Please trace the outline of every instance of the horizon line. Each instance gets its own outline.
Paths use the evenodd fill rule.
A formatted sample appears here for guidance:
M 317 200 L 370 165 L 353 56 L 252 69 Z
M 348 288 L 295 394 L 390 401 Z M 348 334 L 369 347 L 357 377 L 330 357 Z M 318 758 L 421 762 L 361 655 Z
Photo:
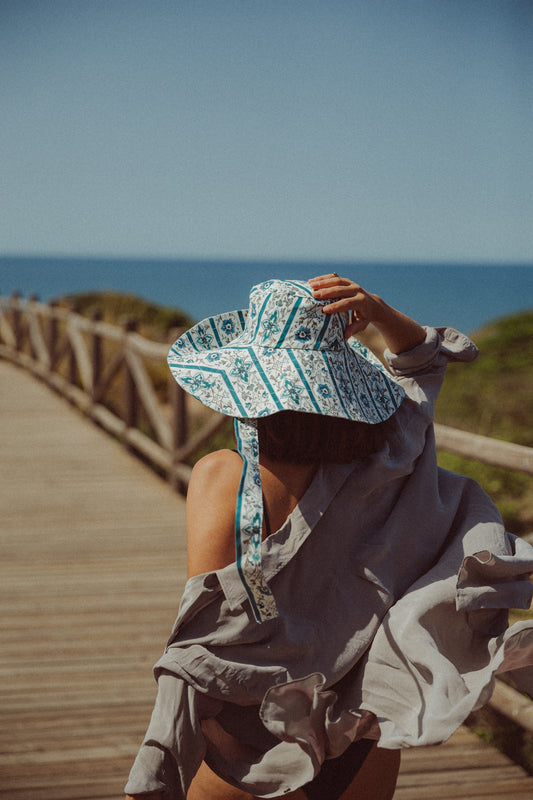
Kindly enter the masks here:
M 0 261 L 13 260 L 21 260 L 92 261 L 167 262 L 195 262 L 205 264 L 271 264 L 275 263 L 298 264 L 318 264 L 322 263 L 335 264 L 359 264 L 383 266 L 392 264 L 410 266 L 461 266 L 484 267 L 533 267 L 533 258 L 529 261 L 525 260 L 485 259 L 474 258 L 456 259 L 427 259 L 419 257 L 407 258 L 361 257 L 352 257 L 282 256 L 221 256 L 181 255 L 177 256 L 163 255 L 91 254 L 35 253 L 0 253 Z

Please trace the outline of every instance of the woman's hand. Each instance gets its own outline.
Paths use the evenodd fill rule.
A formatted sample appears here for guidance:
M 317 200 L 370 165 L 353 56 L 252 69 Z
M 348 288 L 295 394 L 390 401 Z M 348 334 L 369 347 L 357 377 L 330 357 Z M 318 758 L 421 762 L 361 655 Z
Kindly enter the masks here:
M 346 338 L 365 330 L 370 322 L 377 328 L 384 338 L 388 348 L 395 353 L 406 352 L 425 341 L 426 332 L 417 322 L 385 303 L 378 295 L 370 293 L 350 279 L 341 277 L 334 273 L 309 280 L 315 298 L 319 300 L 328 300 L 332 301 L 323 307 L 323 312 L 327 314 L 347 312 L 351 315 L 351 320 L 345 330 Z
M 345 337 L 347 338 L 366 329 L 369 323 L 373 322 L 379 298 L 365 290 L 360 285 L 349 279 L 340 277 L 335 273 L 314 278 L 309 281 L 316 299 L 333 301 L 324 307 L 324 313 L 328 314 L 345 312 L 351 314 L 351 321 L 345 330 Z

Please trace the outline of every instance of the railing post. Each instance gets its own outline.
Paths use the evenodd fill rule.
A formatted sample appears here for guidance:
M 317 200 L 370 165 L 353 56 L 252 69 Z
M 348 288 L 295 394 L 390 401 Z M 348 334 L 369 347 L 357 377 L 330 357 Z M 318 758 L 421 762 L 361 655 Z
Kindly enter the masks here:
M 134 379 L 128 367 L 125 358 L 126 370 L 124 382 L 125 402 L 125 417 L 126 431 L 136 427 L 138 420 L 138 408 L 136 387 Z M 137 327 L 137 321 L 132 318 L 128 318 L 123 322 L 124 338 L 123 348 L 127 348 L 128 345 L 127 340 L 128 334 L 135 331 Z M 126 441 L 126 449 L 131 450 L 131 446 Z
M 97 329 L 93 329 L 92 333 L 91 354 L 92 378 L 92 389 L 91 391 L 93 404 L 98 389 L 102 374 L 102 339 L 101 335 Z M 101 310 L 95 310 L 91 316 L 92 321 L 96 323 L 102 320 L 103 315 Z
M 172 435 L 172 466 L 170 476 L 170 482 L 173 489 L 181 493 L 185 493 L 186 487 L 182 480 L 177 477 L 174 467 L 176 466 L 176 454 L 186 443 L 188 436 L 188 422 L 186 402 L 186 395 L 183 389 L 179 386 L 171 375 L 169 379 L 169 396 L 172 418 L 171 417 Z
M 54 372 L 58 357 L 57 353 L 58 335 L 58 322 L 55 311 L 59 303 L 54 300 L 49 303 L 51 309 L 48 328 L 48 345 L 50 361 L 50 372 Z
M 32 293 L 29 297 L 29 304 L 28 311 L 30 316 L 28 320 L 30 326 L 29 345 L 30 355 L 33 360 L 37 360 L 38 356 L 33 340 L 31 333 L 31 319 L 34 318 L 35 312 L 35 305 L 38 303 L 39 299 L 38 295 L 36 293 Z M 38 324 L 38 322 L 35 318 L 35 324 Z
M 69 382 L 72 386 L 76 385 L 77 377 L 77 369 L 75 349 L 69 340 L 69 349 L 68 372 L 68 378 Z M 74 302 L 69 309 L 70 314 L 75 315 L 77 310 Z
M 15 350 L 20 352 L 22 341 L 21 318 L 20 297 L 21 297 L 19 292 L 14 292 L 11 298 L 12 320 L 13 331 L 15 342 Z

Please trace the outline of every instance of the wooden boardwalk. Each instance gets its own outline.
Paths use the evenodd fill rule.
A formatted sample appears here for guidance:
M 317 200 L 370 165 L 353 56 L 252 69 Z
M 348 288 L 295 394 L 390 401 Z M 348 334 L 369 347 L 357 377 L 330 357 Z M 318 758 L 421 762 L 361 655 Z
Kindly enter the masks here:
M 148 722 L 155 693 L 150 666 L 157 660 L 172 624 L 185 577 L 184 503 L 165 483 L 43 385 L 12 365 L 0 361 L 0 570 L 0 797 L 12 800 L 120 800 L 127 773 Z M 423 800 L 428 797 L 450 800 L 495 800 L 499 798 L 533 798 L 533 778 L 462 728 L 445 746 L 405 752 L 395 800 Z

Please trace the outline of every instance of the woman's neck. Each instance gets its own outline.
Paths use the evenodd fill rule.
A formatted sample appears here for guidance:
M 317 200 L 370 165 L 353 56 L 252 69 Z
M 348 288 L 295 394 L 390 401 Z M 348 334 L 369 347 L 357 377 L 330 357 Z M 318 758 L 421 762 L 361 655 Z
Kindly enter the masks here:
M 315 463 L 297 464 L 273 459 L 261 454 L 259 459 L 261 472 L 263 495 L 272 531 L 279 529 L 285 520 L 298 504 L 311 484 L 319 465 Z

